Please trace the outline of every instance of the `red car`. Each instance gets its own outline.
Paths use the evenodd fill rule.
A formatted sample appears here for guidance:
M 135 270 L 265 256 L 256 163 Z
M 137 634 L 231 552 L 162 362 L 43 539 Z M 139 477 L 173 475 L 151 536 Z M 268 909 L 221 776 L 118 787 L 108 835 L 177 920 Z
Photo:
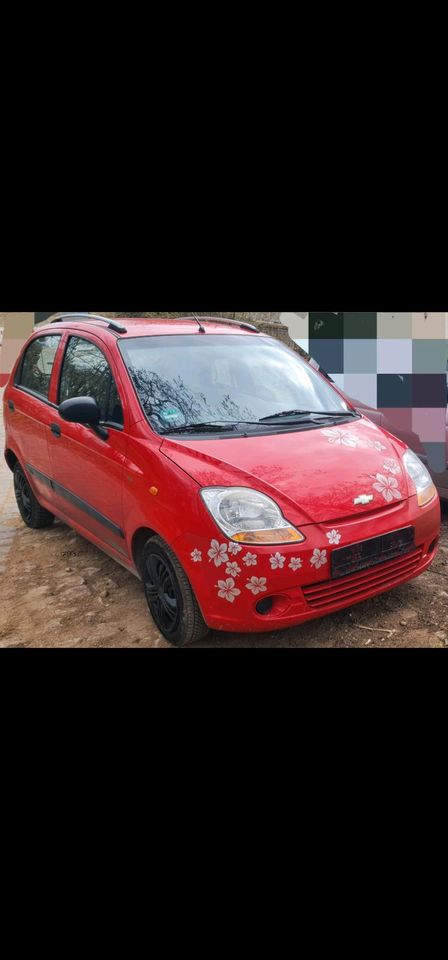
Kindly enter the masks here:
M 200 639 L 210 629 L 250 632 L 283 628 L 338 610 L 392 588 L 422 573 L 435 558 L 440 530 L 440 502 L 428 470 L 406 445 L 355 411 L 322 375 L 281 343 L 263 335 L 248 324 L 214 319 L 144 320 L 125 319 L 117 321 L 77 314 L 57 316 L 28 340 L 5 388 L 6 460 L 13 473 L 18 506 L 24 522 L 32 528 L 45 527 L 57 516 L 142 579 L 151 613 L 162 634 L 177 646 Z

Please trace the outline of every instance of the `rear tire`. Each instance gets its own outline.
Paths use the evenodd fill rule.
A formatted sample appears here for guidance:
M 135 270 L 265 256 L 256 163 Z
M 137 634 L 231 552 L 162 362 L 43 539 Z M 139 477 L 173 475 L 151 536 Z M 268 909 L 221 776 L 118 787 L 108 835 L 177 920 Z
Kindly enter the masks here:
M 145 593 L 150 612 L 158 628 L 167 640 L 174 645 L 180 647 L 196 642 L 204 638 L 210 630 L 204 620 L 186 573 L 171 548 L 160 538 L 156 536 L 149 539 L 144 546 L 142 571 Z
M 20 464 L 16 463 L 14 470 L 14 487 L 17 504 L 22 519 L 27 526 L 33 529 L 38 529 L 49 527 L 55 519 L 54 515 L 42 507 L 37 500 L 32 490 L 28 480 Z

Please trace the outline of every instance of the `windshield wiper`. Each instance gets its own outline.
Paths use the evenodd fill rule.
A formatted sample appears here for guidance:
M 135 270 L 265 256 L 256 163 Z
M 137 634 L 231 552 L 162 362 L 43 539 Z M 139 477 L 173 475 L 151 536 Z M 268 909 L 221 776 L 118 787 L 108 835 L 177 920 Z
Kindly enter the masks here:
M 171 427 L 167 428 L 162 431 L 163 435 L 175 433 L 192 432 L 214 432 L 229 431 L 229 429 L 235 429 L 241 424 L 247 424 L 258 425 L 260 421 L 252 421 L 239 420 L 235 421 L 215 421 L 195 423 L 191 423 L 180 426 Z
M 289 410 L 287 411 L 279 412 L 266 417 L 261 418 L 260 422 L 264 422 L 277 419 L 295 416 L 304 417 L 316 416 L 326 418 L 357 417 L 358 415 L 353 411 L 340 412 L 340 413 L 320 411 Z

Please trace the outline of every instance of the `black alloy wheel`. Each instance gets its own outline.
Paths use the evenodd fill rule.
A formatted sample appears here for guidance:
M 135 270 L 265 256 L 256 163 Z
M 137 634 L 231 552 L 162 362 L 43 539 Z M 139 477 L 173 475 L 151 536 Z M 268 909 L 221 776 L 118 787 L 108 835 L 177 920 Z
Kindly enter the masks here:
M 168 637 L 174 635 L 178 629 L 182 610 L 182 598 L 174 571 L 168 559 L 155 552 L 148 551 L 146 557 L 144 586 L 148 604 L 153 617 L 163 634 Z
M 32 529 L 38 529 L 49 527 L 53 522 L 55 518 L 53 514 L 41 506 L 34 493 L 22 466 L 17 462 L 14 468 L 14 487 L 17 504 L 20 514 L 25 524 Z
M 22 471 L 16 471 L 14 477 L 14 484 L 16 500 L 21 516 L 26 524 L 30 524 L 32 517 L 32 492 L 27 479 Z
M 177 556 L 168 544 L 155 534 L 146 542 L 139 565 L 149 609 L 155 623 L 163 635 L 172 645 L 180 647 L 200 641 L 207 636 L 209 629 L 203 617 L 188 577 Z

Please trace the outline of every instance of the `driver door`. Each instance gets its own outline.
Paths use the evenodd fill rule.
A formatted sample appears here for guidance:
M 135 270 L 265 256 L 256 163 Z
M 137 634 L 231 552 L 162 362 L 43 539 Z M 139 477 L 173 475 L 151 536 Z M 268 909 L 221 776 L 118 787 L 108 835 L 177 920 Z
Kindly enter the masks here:
M 127 445 L 122 394 L 112 371 L 111 358 L 105 354 L 104 344 L 95 342 L 95 335 L 71 335 L 67 338 L 58 387 L 58 404 L 71 397 L 92 396 L 100 406 L 102 423 L 107 427 L 108 439 L 103 439 L 88 426 L 63 421 L 56 408 L 48 436 L 55 504 L 64 515 L 92 539 L 121 556 L 128 556 L 123 526 L 122 484 Z

